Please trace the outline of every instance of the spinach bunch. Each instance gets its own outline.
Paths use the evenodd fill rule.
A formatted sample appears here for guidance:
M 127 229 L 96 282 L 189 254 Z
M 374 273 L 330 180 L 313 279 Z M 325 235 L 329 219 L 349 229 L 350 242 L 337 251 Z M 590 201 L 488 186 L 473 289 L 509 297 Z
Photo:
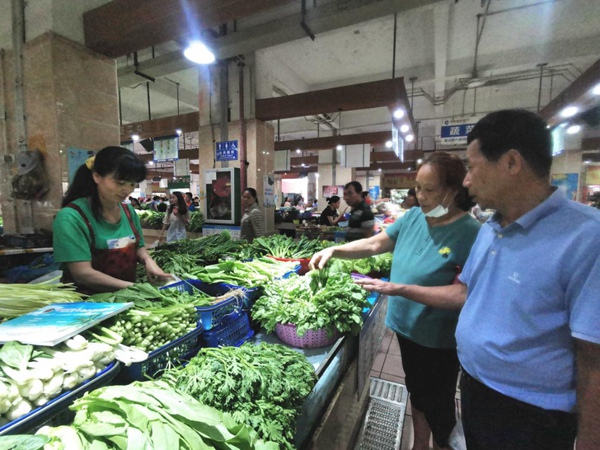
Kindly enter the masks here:
M 352 273 L 352 272 L 366 275 L 371 274 L 377 274 L 381 276 L 388 277 L 390 276 L 393 256 L 391 252 L 360 259 L 336 259 L 329 263 L 329 269 L 330 273 Z
M 258 237 L 250 244 L 252 257 L 268 256 L 272 256 L 280 258 L 290 258 L 294 259 L 305 258 L 309 258 L 315 253 L 324 248 L 321 241 L 309 239 L 304 235 L 298 240 L 282 235 L 273 235 L 266 237 Z
M 167 449 L 206 449 L 275 450 L 279 447 L 275 443 L 259 440 L 256 432 L 247 426 L 236 422 L 230 415 L 200 403 L 190 395 L 176 391 L 164 383 L 160 382 L 136 382 L 126 386 L 110 386 L 97 389 L 76 400 L 70 409 L 77 411 L 73 425 L 53 428 L 44 426 L 36 433 L 51 437 L 51 442 L 56 444 L 51 448 L 67 448 L 71 450 L 91 450 L 137 448 L 162 450 Z
M 304 356 L 295 351 L 280 345 L 261 343 L 260 345 L 246 344 L 239 347 L 203 348 L 189 363 L 185 368 L 175 368 L 164 373 L 162 380 L 197 399 L 202 403 L 213 406 L 230 413 L 235 421 L 246 424 L 257 431 L 259 438 L 279 443 L 281 448 L 292 449 L 295 432 L 295 422 L 302 404 L 316 383 L 316 377 L 314 369 Z
M 362 315 L 363 308 L 370 305 L 366 299 L 368 295 L 367 291 L 353 282 L 351 276 L 345 273 L 330 274 L 325 270 L 320 271 L 312 271 L 303 277 L 293 274 L 288 279 L 276 280 L 264 287 L 264 295 L 257 300 L 252 309 L 252 318 L 258 321 L 267 332 L 272 332 L 278 323 L 296 325 L 298 336 L 303 336 L 307 330 L 326 329 L 329 335 L 336 329 L 343 333 L 349 331 L 355 334 L 359 332 L 363 324 Z

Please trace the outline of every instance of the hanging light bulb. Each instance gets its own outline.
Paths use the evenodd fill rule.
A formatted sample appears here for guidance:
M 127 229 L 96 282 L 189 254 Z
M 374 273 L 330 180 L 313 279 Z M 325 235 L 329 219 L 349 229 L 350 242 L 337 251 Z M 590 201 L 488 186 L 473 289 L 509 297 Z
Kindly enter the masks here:
M 184 56 L 189 60 L 198 64 L 212 64 L 215 60 L 215 55 L 208 48 L 208 47 L 199 41 L 192 41 L 189 45 L 184 51 Z
M 397 119 L 402 119 L 400 118 L 404 117 L 405 111 L 399 108 L 393 112 L 393 117 Z
M 404 124 L 400 127 L 400 131 L 403 133 L 405 133 L 409 131 L 410 129 L 410 127 L 406 124 Z
M 386 140 L 385 147 L 388 148 L 392 148 L 393 144 L 394 143 L 390 140 L 388 140 L 387 142 Z
M 414 136 L 411 134 L 410 134 L 405 137 L 405 139 L 406 141 L 411 142 L 414 140 Z
M 561 116 L 565 118 L 568 118 L 573 116 L 577 114 L 579 110 L 576 106 L 571 106 L 564 108 L 560 113 Z
M 340 151 L 343 150 L 343 145 L 337 145 L 336 148 L 336 150 Z

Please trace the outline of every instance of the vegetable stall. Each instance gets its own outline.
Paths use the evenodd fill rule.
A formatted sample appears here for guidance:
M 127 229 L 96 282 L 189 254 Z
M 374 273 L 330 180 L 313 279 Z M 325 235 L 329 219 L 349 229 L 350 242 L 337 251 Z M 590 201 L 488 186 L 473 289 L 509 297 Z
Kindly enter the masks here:
M 139 283 L 120 291 L 86 297 L 74 292 L 71 286 L 51 283 L 39 285 L 4 285 L 0 297 L 0 319 L 7 324 L 58 304 L 75 311 L 80 304 L 112 305 L 121 308 L 110 316 L 78 319 L 76 333 L 52 347 L 10 340 L 0 348 L 0 448 L 86 449 L 141 448 L 232 448 L 249 449 L 348 448 L 357 432 L 368 389 L 370 367 L 384 332 L 383 319 L 387 298 L 370 294 L 354 283 L 350 273 L 388 274 L 392 257 L 330 264 L 326 269 L 300 275 L 302 261 L 331 242 L 296 240 L 282 236 L 256 239 L 252 244 L 232 240 L 227 232 L 203 238 L 186 240 L 153 249 L 153 257 L 177 277 L 177 281 L 162 289 L 149 285 L 140 272 Z

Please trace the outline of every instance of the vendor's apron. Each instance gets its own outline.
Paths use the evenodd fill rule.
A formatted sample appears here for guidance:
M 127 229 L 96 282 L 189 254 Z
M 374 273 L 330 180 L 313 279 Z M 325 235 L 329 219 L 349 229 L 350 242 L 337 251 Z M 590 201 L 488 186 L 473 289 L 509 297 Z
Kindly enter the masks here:
M 134 282 L 136 278 L 137 252 L 137 245 L 140 241 L 140 237 L 138 231 L 133 222 L 129 208 L 121 206 L 123 210 L 135 237 L 136 241 L 122 248 L 108 249 L 97 249 L 95 245 L 95 234 L 88 218 L 78 205 L 71 203 L 65 206 L 76 210 L 81 216 L 88 228 L 91 239 L 91 244 L 92 268 L 105 274 L 121 280 Z M 74 283 L 72 276 L 66 268 L 61 281 L 64 283 Z M 84 293 L 90 293 L 81 288 L 77 287 L 78 291 Z

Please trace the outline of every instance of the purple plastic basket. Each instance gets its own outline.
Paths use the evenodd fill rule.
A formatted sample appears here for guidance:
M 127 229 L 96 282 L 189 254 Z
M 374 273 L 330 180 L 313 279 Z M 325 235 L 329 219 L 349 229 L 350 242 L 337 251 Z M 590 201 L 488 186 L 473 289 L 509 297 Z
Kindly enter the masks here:
M 298 348 L 318 348 L 330 345 L 337 341 L 341 337 L 341 333 L 337 330 L 334 331 L 331 337 L 330 337 L 325 329 L 313 330 L 309 330 L 301 337 L 297 336 L 296 326 L 292 324 L 277 324 L 275 330 L 277 335 L 280 340 L 289 345 Z

